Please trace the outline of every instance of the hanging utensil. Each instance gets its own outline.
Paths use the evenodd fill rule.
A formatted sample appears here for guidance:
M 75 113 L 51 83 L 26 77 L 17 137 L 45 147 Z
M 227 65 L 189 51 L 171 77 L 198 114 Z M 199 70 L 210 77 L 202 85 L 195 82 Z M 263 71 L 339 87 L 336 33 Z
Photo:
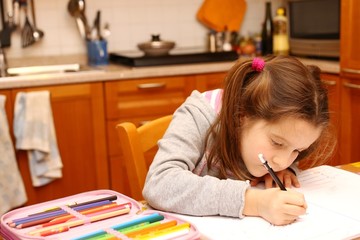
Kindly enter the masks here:
M 37 26 L 36 21 L 34 0 L 31 0 L 31 8 L 33 24 L 33 36 L 35 41 L 37 41 L 41 40 L 42 37 L 43 39 L 44 34 L 45 33 L 41 30 L 37 28 Z
M 8 22 L 6 21 L 5 20 L 5 16 L 7 13 L 6 9 L 5 11 L 3 0 L 0 0 L 1 16 L 2 32 L 1 30 L 0 37 L 0 45 L 2 48 L 5 47 L 9 47 L 11 44 L 11 34 L 12 30 L 10 27 Z
M 68 10 L 71 16 L 73 16 L 76 20 L 76 24 L 77 22 L 78 29 L 82 38 L 87 39 L 90 37 L 90 32 L 86 16 L 85 15 L 85 1 L 83 0 L 70 0 L 68 3 Z
M 34 29 L 29 20 L 27 10 L 28 6 L 27 5 L 27 0 L 21 0 L 20 2 L 20 6 L 23 11 L 24 11 L 25 17 L 25 22 L 21 32 L 21 40 L 22 46 L 23 48 L 27 47 L 31 45 L 35 42 L 34 34 Z

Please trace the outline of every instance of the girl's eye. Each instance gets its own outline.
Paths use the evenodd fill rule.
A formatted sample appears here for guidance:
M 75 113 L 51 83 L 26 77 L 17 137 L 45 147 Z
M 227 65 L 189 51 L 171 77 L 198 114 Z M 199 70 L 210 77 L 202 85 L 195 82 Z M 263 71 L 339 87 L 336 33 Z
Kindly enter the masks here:
M 283 144 L 275 141 L 272 139 L 271 140 L 273 145 L 281 147 L 282 145 L 283 147 Z

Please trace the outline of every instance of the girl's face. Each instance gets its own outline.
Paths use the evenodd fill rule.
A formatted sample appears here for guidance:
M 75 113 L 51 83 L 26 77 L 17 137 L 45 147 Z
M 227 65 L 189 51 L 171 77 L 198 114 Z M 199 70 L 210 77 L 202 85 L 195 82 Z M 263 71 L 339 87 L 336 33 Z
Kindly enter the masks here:
M 280 120 L 276 123 L 270 123 L 264 120 L 260 120 L 250 121 L 249 119 L 245 119 L 241 139 L 241 151 L 244 162 L 249 172 L 256 177 L 260 177 L 268 173 L 267 171 L 258 158 L 258 154 L 262 153 L 275 172 L 283 170 L 289 167 L 297 157 L 300 152 L 306 149 L 317 140 L 321 133 L 321 128 L 313 125 L 304 120 L 291 117 Z

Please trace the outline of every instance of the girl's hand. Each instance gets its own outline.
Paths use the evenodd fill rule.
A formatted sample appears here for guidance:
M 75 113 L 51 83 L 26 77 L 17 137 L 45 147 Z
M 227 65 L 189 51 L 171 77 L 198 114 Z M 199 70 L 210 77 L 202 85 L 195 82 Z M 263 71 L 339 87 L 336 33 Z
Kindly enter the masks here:
M 300 184 L 297 178 L 297 176 L 290 170 L 286 169 L 275 173 L 283 183 L 286 188 L 288 188 L 292 186 L 292 185 L 295 187 L 300 187 Z M 270 175 L 271 174 L 267 174 L 262 177 L 253 179 L 251 182 L 251 186 L 255 186 L 261 182 L 264 182 L 265 186 L 265 188 L 272 188 L 272 187 L 277 184 L 275 183 Z
M 243 215 L 255 216 L 259 216 L 263 218 L 269 222 L 275 225 L 284 225 L 289 224 L 295 221 L 300 215 L 304 215 L 306 213 L 307 205 L 303 194 L 292 190 L 283 191 L 278 188 L 270 188 L 265 190 L 253 189 L 248 189 L 246 193 L 245 207 L 244 208 Z

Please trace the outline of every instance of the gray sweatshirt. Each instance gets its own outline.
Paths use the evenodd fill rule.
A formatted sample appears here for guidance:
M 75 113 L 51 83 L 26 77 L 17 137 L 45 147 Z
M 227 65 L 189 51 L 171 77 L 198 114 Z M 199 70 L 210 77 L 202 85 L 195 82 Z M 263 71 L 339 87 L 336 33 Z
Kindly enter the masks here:
M 244 206 L 244 202 L 245 192 L 249 185 L 248 181 L 242 181 L 230 179 L 222 180 L 216 178 L 216 169 L 209 172 L 206 163 L 206 151 L 204 148 L 204 141 L 207 130 L 216 118 L 217 113 L 207 100 L 198 91 L 194 91 L 180 107 L 175 112 L 171 123 L 164 136 L 158 143 L 159 149 L 148 172 L 145 185 L 143 191 L 143 195 L 146 201 L 154 208 L 160 210 L 178 213 L 198 216 L 215 215 L 238 217 L 242 217 L 242 213 Z

